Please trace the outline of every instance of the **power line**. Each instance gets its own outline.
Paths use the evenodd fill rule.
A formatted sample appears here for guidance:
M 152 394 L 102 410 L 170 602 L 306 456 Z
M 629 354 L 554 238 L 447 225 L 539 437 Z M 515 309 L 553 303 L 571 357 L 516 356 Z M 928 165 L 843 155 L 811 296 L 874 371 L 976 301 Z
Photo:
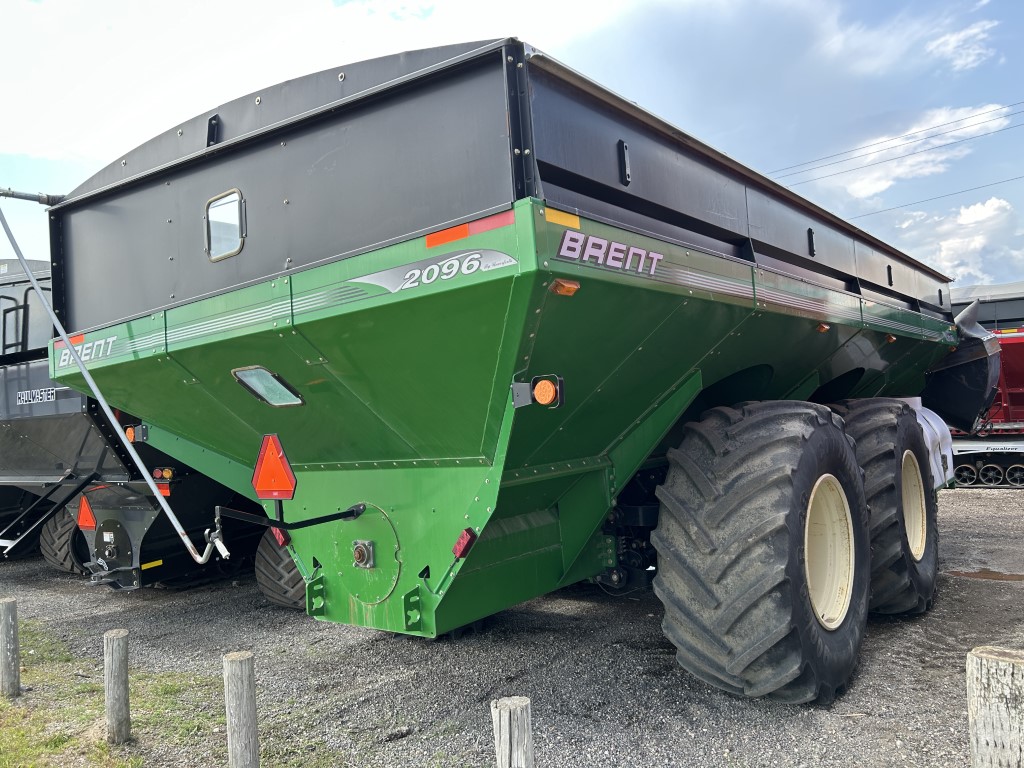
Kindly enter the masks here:
M 857 171 L 928 152 L 988 136 L 1016 128 L 1024 127 L 1023 123 L 991 131 L 980 135 L 957 140 L 887 159 L 840 171 L 787 185 L 790 188 L 804 184 L 840 175 Z
M 872 151 L 808 168 L 774 177 L 780 179 L 813 171 L 838 164 L 907 146 L 940 136 L 958 132 L 994 121 L 1008 118 L 1015 115 L 1024 114 L 1024 110 L 1021 110 L 974 123 L 967 126 L 962 126 L 889 147 Z
M 994 182 L 942 195 L 912 202 L 851 217 L 845 217 L 849 220 L 858 219 L 882 213 L 900 209 L 962 194 L 1018 180 L 1024 179 L 1024 175 L 1015 177 Z
M 878 141 L 826 156 L 778 169 L 773 171 L 769 171 L 767 175 L 771 175 L 795 168 L 834 158 L 852 152 L 897 140 L 908 138 L 917 134 L 968 120 L 998 111 L 1021 105 L 1024 101 L 1020 101 L 955 120 L 946 122 L 910 132 L 906 134 L 888 139 Z

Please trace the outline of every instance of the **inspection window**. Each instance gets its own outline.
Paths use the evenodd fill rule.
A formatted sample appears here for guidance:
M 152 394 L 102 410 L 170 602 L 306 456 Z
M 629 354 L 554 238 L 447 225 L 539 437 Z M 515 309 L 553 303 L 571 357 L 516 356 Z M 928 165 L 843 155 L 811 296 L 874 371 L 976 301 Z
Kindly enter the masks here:
M 302 397 L 286 382 L 278 375 L 261 366 L 250 366 L 232 370 L 232 375 L 244 388 L 261 401 L 275 407 L 299 406 L 304 404 Z
M 216 261 L 236 255 L 242 250 L 245 238 L 244 215 L 244 200 L 239 189 L 232 189 L 213 198 L 207 202 L 204 218 L 206 226 L 205 233 L 206 251 L 211 261 Z

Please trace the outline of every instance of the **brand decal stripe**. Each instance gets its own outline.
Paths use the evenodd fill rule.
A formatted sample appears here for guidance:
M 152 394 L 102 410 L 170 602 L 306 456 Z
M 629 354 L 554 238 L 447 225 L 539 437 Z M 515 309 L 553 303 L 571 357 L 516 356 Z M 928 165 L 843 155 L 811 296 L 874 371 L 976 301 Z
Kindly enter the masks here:
M 770 289 L 760 289 L 757 294 L 758 299 L 762 299 L 767 303 L 775 306 L 790 307 L 823 315 L 835 316 L 857 322 L 861 321 L 861 315 L 859 307 L 853 307 L 841 302 L 831 302 L 826 299 L 816 299 L 787 292 Z
M 363 289 L 351 286 L 344 286 L 319 291 L 304 295 L 293 302 L 293 310 L 294 314 L 307 313 L 328 306 L 346 303 L 366 297 L 368 293 Z
M 287 317 L 290 307 L 290 302 L 285 300 L 275 302 L 267 306 L 226 315 L 216 319 L 192 324 L 186 324 L 168 332 L 167 339 L 169 343 L 236 328 L 240 326 L 278 318 Z
M 654 279 L 658 281 L 705 290 L 715 293 L 724 294 L 746 298 L 753 298 L 753 287 L 748 283 L 734 281 L 687 269 L 668 266 L 663 269 L 657 269 Z

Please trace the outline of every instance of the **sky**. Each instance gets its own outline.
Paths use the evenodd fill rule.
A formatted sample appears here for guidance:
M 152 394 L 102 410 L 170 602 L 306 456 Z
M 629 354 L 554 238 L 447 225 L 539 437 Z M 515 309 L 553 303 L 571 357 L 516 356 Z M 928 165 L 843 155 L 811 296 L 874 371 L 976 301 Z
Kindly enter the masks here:
M 1018 0 L 602 0 L 518 0 L 499 4 L 483 0 L 220 0 L 152 2 L 141 0 L 0 0 L 0 188 L 62 195 L 149 138 L 231 99 L 303 74 L 406 50 L 515 35 L 732 157 L 955 279 L 954 285 L 995 284 L 1024 279 L 1024 92 L 1024 4 Z M 37 204 L 0 198 L 0 204 L 26 256 L 45 259 L 49 248 L 44 207 Z M 0 238 L 0 258 L 15 257 L 5 238 Z

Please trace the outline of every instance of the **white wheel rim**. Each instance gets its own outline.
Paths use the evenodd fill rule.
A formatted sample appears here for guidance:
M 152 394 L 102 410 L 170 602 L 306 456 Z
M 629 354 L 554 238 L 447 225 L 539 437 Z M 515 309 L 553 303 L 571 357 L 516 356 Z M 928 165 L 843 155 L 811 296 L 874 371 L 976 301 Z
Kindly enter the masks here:
M 1006 472 L 1006 476 L 1007 482 L 1011 485 L 1019 487 L 1024 486 L 1024 464 L 1016 464 L 1009 467 Z
M 997 485 L 1001 483 L 1003 479 L 1003 473 L 1002 468 L 997 465 L 990 464 L 982 467 L 980 471 L 979 476 L 983 484 L 988 485 Z
M 818 479 L 811 493 L 806 513 L 804 544 L 804 565 L 809 597 L 817 621 L 827 630 L 834 630 L 842 624 L 848 612 L 851 600 L 854 574 L 854 551 L 852 518 L 847 498 L 837 478 L 829 473 Z
M 908 450 L 904 452 L 902 464 L 902 507 L 907 541 L 913 561 L 920 561 L 924 554 L 927 541 L 927 516 L 925 492 L 919 464 L 912 451 Z

